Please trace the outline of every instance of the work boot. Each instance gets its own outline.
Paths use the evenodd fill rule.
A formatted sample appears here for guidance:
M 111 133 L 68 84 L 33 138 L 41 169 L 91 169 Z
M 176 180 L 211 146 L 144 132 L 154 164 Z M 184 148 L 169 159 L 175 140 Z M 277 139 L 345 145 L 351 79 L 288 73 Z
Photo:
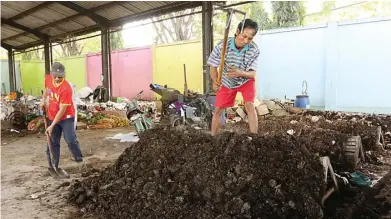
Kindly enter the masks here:
M 72 161 L 79 163 L 83 162 L 83 158 L 81 157 L 77 157 L 75 158 L 71 158 Z

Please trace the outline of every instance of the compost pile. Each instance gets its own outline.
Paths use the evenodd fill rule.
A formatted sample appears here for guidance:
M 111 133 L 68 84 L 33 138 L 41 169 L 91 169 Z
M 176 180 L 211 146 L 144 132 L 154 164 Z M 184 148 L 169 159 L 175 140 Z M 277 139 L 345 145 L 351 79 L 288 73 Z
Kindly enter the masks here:
M 312 122 L 311 118 L 288 116 L 282 116 L 280 117 L 270 117 L 259 122 L 259 130 L 258 135 L 263 136 L 277 136 L 290 135 L 294 136 L 296 140 L 306 147 L 309 151 L 320 156 L 329 156 L 335 167 L 336 168 L 345 164 L 344 155 L 344 145 L 350 135 L 331 129 L 322 128 L 320 125 L 323 121 Z M 228 124 L 223 128 L 224 130 L 243 134 L 248 132 L 248 124 L 244 122 L 233 124 Z
M 242 135 L 226 132 L 216 137 L 191 129 L 178 130 L 167 127 L 160 127 L 146 132 L 141 136 L 140 141 L 129 148 L 121 155 L 114 165 L 105 169 L 98 175 L 73 184 L 70 190 L 69 201 L 81 208 L 86 212 L 109 218 L 292 218 L 323 218 L 323 211 L 319 205 L 320 199 L 325 190 L 325 184 L 323 180 L 323 168 L 319 161 L 319 157 L 306 153 L 304 148 L 298 146 L 298 141 L 287 135 L 260 136 L 256 135 Z
M 375 185 L 373 190 L 368 193 L 370 194 L 365 195 L 363 199 L 355 206 L 355 210 L 352 217 L 357 219 L 372 218 L 391 218 L 391 171 L 376 185 Z
M 327 111 L 310 111 L 312 110 L 303 112 L 303 116 L 320 116 L 328 120 L 334 121 L 338 120 L 339 121 L 347 121 L 358 122 L 362 124 L 365 123 L 369 126 L 380 126 L 383 133 L 385 138 L 385 145 L 391 144 L 391 115 L 374 114 L 354 113 L 339 112 Z M 369 150 L 374 148 L 368 148 Z M 365 147 L 364 141 L 363 146 Z
M 322 116 L 312 116 L 308 115 L 306 116 L 297 115 L 293 116 L 275 116 L 267 117 L 259 122 L 259 135 L 269 135 L 287 133 L 288 130 L 294 130 L 295 135 L 310 137 L 321 130 L 325 133 L 331 132 L 343 134 L 347 136 L 354 136 L 358 135 L 361 136 L 363 147 L 365 151 L 376 151 L 379 149 L 376 145 L 378 136 L 377 127 L 378 123 L 355 117 L 357 119 L 344 119 L 333 117 L 335 120 L 330 120 Z M 232 124 L 226 124 L 225 130 L 243 133 L 248 132 L 248 123 L 243 122 Z M 319 130 L 312 133 L 308 131 L 302 134 L 301 130 L 314 130 Z
M 338 119 L 345 120 L 354 120 L 358 119 L 373 123 L 375 125 L 379 125 L 389 129 L 390 127 L 391 129 L 391 115 L 374 114 L 356 113 L 341 112 L 333 111 L 321 111 L 307 110 L 309 111 L 305 111 L 301 114 L 304 116 L 321 116 L 327 119 L 328 120 L 340 120 Z
M 374 187 L 360 192 L 352 200 L 345 199 L 346 203 L 344 208 L 338 209 L 333 217 L 327 217 L 337 219 L 341 218 L 368 219 L 391 218 L 391 171 L 383 177 Z

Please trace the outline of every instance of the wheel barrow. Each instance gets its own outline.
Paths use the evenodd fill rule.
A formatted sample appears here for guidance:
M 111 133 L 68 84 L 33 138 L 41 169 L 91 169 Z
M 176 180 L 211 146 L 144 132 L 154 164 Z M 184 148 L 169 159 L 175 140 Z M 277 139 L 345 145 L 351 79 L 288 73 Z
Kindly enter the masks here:
M 361 136 L 352 136 L 347 139 L 344 145 L 344 157 L 345 161 L 344 166 L 347 171 L 353 171 L 356 169 L 359 162 L 364 162 L 365 160 L 364 153 L 362 145 Z M 321 205 L 323 206 L 326 199 L 334 192 L 339 192 L 339 188 L 337 178 L 330 161 L 329 157 L 325 156 L 320 158 L 320 161 L 324 168 L 325 184 L 330 177 L 332 182 L 332 187 L 328 189 L 321 199 Z M 349 182 L 344 182 L 347 183 Z

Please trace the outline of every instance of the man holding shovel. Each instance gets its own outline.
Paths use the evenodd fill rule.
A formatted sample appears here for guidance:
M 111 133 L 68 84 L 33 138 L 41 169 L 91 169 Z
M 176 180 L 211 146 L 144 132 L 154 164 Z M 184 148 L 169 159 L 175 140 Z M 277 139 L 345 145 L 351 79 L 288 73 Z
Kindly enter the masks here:
M 82 162 L 83 158 L 77 138 L 74 126 L 75 113 L 74 104 L 72 100 L 72 88 L 69 83 L 65 79 L 65 67 L 59 62 L 52 63 L 52 68 L 50 74 L 45 77 L 45 88 L 40 105 L 43 109 L 46 106 L 45 101 L 47 96 L 49 99 L 49 104 L 47 112 L 49 119 L 49 125 L 46 130 L 46 134 L 50 136 L 51 151 L 48 144 L 48 146 L 46 151 L 48 156 L 49 166 L 51 165 L 50 151 L 54 159 L 54 167 L 58 168 L 60 156 L 60 142 L 62 133 L 76 162 Z
M 260 52 L 256 44 L 252 41 L 258 30 L 258 24 L 250 19 L 246 19 L 240 22 L 236 30 L 235 37 L 228 39 L 228 31 L 226 31 L 226 39 L 225 43 L 224 40 L 215 46 L 208 60 L 208 65 L 210 65 L 210 72 L 214 91 L 216 91 L 215 110 L 212 121 L 211 133 L 213 136 L 217 134 L 221 125 L 221 115 L 225 108 L 234 106 L 236 96 L 237 92 L 241 92 L 245 103 L 245 107 L 248 117 L 249 128 L 251 133 L 257 133 L 258 129 L 258 122 L 257 115 L 254 104 L 254 100 L 256 91 L 255 86 L 255 78 L 257 66 L 257 59 Z M 223 75 L 219 75 L 217 68 L 220 67 L 220 71 Z

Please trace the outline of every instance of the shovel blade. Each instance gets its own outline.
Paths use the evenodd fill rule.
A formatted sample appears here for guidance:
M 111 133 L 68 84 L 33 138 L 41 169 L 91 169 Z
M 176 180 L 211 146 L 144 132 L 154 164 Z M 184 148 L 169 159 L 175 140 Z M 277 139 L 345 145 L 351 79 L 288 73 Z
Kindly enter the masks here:
M 62 168 L 58 168 L 56 169 L 57 175 L 61 178 L 70 178 L 69 174 L 63 169 Z
M 57 174 L 56 170 L 52 167 L 49 167 L 48 169 L 49 173 L 53 178 L 58 179 L 59 177 Z

